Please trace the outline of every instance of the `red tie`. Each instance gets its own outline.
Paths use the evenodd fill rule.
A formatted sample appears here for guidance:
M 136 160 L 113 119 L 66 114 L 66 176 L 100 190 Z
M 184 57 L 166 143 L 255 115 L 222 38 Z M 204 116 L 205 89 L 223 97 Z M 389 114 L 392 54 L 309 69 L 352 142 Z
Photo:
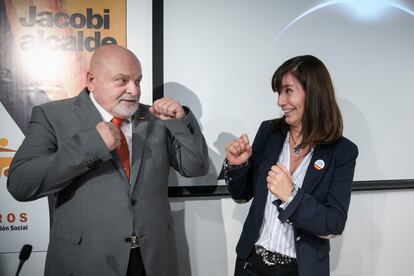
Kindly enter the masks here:
M 130 169 L 129 152 L 128 145 L 126 141 L 126 139 L 120 127 L 121 127 L 122 122 L 126 119 L 116 118 L 118 117 L 112 117 L 114 118 L 110 121 L 116 126 L 117 126 L 120 131 L 121 137 L 121 144 L 118 148 L 117 151 L 123 167 L 128 180 L 130 179 Z

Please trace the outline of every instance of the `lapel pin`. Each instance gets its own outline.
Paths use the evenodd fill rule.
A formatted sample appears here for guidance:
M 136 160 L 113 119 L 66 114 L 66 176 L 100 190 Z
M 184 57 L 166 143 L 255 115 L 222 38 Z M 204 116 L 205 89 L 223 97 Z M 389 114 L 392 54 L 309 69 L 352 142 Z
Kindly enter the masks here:
M 325 165 L 325 162 L 323 160 L 319 159 L 316 161 L 315 160 L 314 167 L 317 171 L 318 169 L 318 171 L 323 169 Z

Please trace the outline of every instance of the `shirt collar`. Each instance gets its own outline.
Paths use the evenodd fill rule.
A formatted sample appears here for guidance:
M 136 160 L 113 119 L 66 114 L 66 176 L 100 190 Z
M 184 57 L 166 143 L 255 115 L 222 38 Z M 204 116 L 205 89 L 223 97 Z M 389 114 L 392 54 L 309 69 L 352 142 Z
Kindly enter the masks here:
M 107 111 L 100 105 L 99 104 L 94 97 L 94 93 L 92 92 L 90 92 L 89 95 L 92 102 L 97 109 L 104 121 L 109 122 L 111 121 L 114 116 L 112 115 Z M 129 122 L 131 121 L 131 118 L 129 118 L 125 120 Z

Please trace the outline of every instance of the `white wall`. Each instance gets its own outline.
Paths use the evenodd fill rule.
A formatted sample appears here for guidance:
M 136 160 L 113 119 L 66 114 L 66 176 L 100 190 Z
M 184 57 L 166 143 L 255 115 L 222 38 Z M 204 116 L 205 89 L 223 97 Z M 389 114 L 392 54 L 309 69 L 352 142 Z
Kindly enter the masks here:
M 148 0 L 141 0 L 139 1 L 127 1 L 127 47 L 135 53 L 140 60 L 142 68 L 143 78 L 141 84 L 142 96 L 141 94 L 140 102 L 147 104 L 152 104 L 152 28 L 152 1 Z
M 277 96 L 271 89 L 271 78 L 275 70 L 286 60 L 298 55 L 311 54 L 321 59 L 326 65 L 332 77 L 338 103 L 344 119 L 344 135 L 359 146 L 360 153 L 357 163 L 355 180 L 414 179 L 411 158 L 413 151 L 405 146 L 414 134 L 414 129 L 408 122 L 409 118 L 414 118 L 412 77 L 414 72 L 414 2 L 393 0 L 359 1 L 350 0 L 334 1 L 309 0 L 295 1 L 273 0 L 256 1 L 246 0 L 180 0 L 168 1 L 164 0 L 164 59 L 165 93 L 172 97 L 182 97 L 182 101 L 195 107 L 210 150 L 211 166 L 218 170 L 223 160 L 220 145 L 227 144 L 231 138 L 246 133 L 253 138 L 261 121 L 282 116 L 276 104 Z M 186 185 L 185 179 L 179 179 L 178 184 Z
M 412 236 L 414 221 L 411 214 L 414 209 L 414 190 L 409 190 L 392 191 L 354 192 L 352 196 L 347 225 L 343 235 L 333 240 L 331 244 L 331 275 L 336 276 L 414 276 L 414 240 Z M 194 199 L 173 199 L 171 204 L 173 212 L 178 247 L 181 276 L 219 276 L 234 275 L 235 249 L 250 203 L 239 205 L 235 203 L 229 198 L 216 198 Z

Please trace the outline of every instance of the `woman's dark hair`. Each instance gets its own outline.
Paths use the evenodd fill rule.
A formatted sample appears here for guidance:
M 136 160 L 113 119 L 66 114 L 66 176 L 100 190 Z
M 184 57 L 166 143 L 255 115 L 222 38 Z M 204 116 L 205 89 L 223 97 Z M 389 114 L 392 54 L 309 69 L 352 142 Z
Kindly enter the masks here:
M 316 57 L 309 55 L 295 57 L 284 62 L 275 72 L 272 78 L 272 87 L 273 91 L 280 93 L 283 78 L 288 74 L 294 76 L 300 83 L 305 92 L 304 113 L 302 119 L 302 141 L 299 147 L 303 148 L 309 145 L 315 145 L 331 143 L 337 140 L 342 136 L 343 126 L 342 117 L 338 106 L 335 97 L 334 89 L 332 83 L 329 72 L 323 63 Z

